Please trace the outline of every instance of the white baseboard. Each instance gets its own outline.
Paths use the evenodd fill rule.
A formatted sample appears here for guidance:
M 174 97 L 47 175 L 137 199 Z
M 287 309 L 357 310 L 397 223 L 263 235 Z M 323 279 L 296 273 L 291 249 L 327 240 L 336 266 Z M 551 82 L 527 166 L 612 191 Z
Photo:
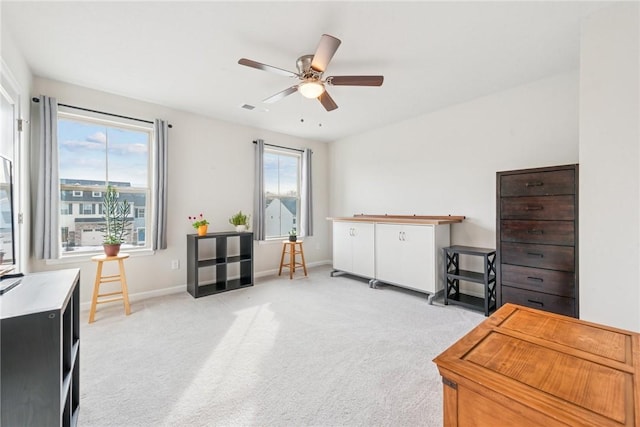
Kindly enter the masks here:
M 129 293 L 129 298 L 130 302 L 139 301 L 155 297 L 173 294 L 182 292 L 186 292 L 186 284 L 182 285 L 174 286 L 173 287 L 154 290 L 134 293 Z M 87 301 L 80 304 L 81 311 L 86 311 L 90 310 L 91 302 Z
M 269 277 L 267 276 L 277 275 L 279 268 L 275 268 L 275 269 L 263 271 L 262 272 L 254 273 L 254 278 Z M 308 263 L 306 263 L 307 267 L 308 268 L 309 268 L 326 265 L 332 265 L 332 260 L 322 260 L 324 261 L 319 261 Z
M 133 302 L 161 296 L 174 294 L 187 291 L 186 284 L 166 288 L 129 294 L 129 298 L 130 302 Z M 279 269 L 274 269 L 255 273 L 254 274 L 254 278 L 266 277 L 269 276 L 276 275 Z M 332 265 L 332 260 L 326 260 L 324 261 L 318 261 L 310 263 L 307 263 L 307 268 L 325 265 Z M 87 301 L 80 304 L 81 311 L 90 311 L 91 302 Z

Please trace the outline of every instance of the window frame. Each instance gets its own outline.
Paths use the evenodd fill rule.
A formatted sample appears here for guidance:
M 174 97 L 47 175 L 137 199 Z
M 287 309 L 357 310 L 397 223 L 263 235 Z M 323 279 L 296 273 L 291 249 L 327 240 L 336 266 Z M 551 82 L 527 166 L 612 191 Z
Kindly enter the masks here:
M 117 195 L 118 199 L 121 192 L 128 194 L 145 194 L 145 204 L 139 206 L 146 211 L 154 209 L 156 205 L 153 193 L 153 184 L 154 168 L 153 159 L 155 155 L 153 124 L 145 125 L 134 123 L 126 119 L 119 119 L 105 118 L 99 113 L 78 114 L 59 110 L 57 120 L 65 120 L 78 122 L 82 124 L 95 125 L 124 130 L 130 130 L 147 134 L 147 187 L 120 187 Z M 70 214 L 75 217 L 90 216 L 99 216 L 103 219 L 101 201 L 96 203 L 96 193 L 103 195 L 110 183 L 120 183 L 120 181 L 109 181 L 108 170 L 109 161 L 107 160 L 105 174 L 107 181 L 98 185 L 93 184 L 81 186 L 77 184 L 60 184 L 60 190 L 59 203 L 64 204 L 73 202 L 62 200 L 62 191 L 73 191 L 72 197 L 76 197 L 75 192 L 89 191 L 93 200 L 76 201 L 78 214 Z M 133 205 L 130 217 L 132 221 L 130 233 L 131 242 L 122 247 L 128 252 L 148 252 L 152 251 L 150 239 L 145 239 L 144 245 L 139 245 L 137 238 L 139 228 L 152 229 L 152 215 L 145 215 L 143 224 L 138 223 L 134 214 L 135 207 Z M 68 226 L 69 220 L 63 220 L 63 215 L 59 213 L 60 222 L 59 227 L 61 231 L 58 235 L 59 243 L 61 249 L 59 260 L 75 258 L 88 258 L 104 251 L 102 247 L 90 249 L 86 246 L 81 250 L 69 251 L 62 241 L 62 229 Z M 81 204 L 92 205 L 93 214 L 84 214 L 84 208 L 80 209 Z M 92 181 L 78 176 L 66 179 Z M 79 229 L 75 228 L 72 232 L 77 237 Z
M 293 228 L 295 228 L 300 237 L 300 232 L 298 225 L 301 219 L 301 207 L 302 203 L 301 199 L 302 183 L 302 152 L 299 150 L 273 146 L 265 144 L 263 156 L 264 154 L 265 158 L 267 154 L 292 157 L 296 159 L 297 169 L 297 173 L 296 208 L 296 212 L 293 218 Z M 279 241 L 289 236 L 289 231 L 280 230 L 282 234 L 278 235 L 267 235 L 268 226 L 267 225 L 268 220 L 267 215 L 268 203 L 266 202 L 270 199 L 267 195 L 267 180 L 265 174 L 266 170 L 263 170 L 264 192 L 263 196 L 265 201 L 265 212 L 263 213 L 265 217 L 265 241 Z M 285 195 L 278 193 L 278 199 Z M 280 215 L 279 220 L 281 224 L 282 219 Z M 280 174 L 280 170 L 278 167 L 278 174 Z M 270 198 L 276 199 L 276 197 L 272 197 Z

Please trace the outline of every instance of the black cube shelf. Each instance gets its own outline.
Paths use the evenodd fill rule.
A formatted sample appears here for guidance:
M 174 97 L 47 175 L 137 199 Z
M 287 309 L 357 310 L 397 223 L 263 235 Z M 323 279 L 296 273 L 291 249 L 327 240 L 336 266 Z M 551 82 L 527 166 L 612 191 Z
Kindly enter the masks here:
M 216 232 L 200 236 L 196 234 L 187 234 L 187 291 L 195 298 L 236 289 L 253 286 L 253 232 Z M 229 239 L 239 238 L 239 253 L 232 255 L 228 255 Z M 215 279 L 207 281 L 201 279 L 201 270 L 205 268 L 212 268 Z M 239 264 L 239 277 L 230 278 L 228 267 L 233 264 Z M 212 254 L 200 259 L 200 252 L 201 248 Z

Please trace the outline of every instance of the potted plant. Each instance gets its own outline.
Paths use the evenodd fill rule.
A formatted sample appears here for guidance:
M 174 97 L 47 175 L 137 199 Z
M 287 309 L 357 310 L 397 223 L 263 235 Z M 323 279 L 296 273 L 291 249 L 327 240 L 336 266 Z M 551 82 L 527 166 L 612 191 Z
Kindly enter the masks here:
M 189 220 L 193 221 L 192 225 L 197 231 L 199 236 L 204 236 L 207 234 L 209 222 L 205 219 L 202 213 L 198 216 L 192 216 L 194 217 L 188 216 Z
M 237 232 L 242 232 L 246 231 L 249 227 L 250 215 L 244 215 L 241 210 L 229 218 L 229 223 L 235 226 Z
M 119 252 L 121 244 L 124 243 L 124 238 L 128 233 L 128 228 L 131 222 L 129 217 L 131 206 L 128 200 L 118 201 L 118 193 L 115 187 L 109 185 L 105 193 L 103 200 L 103 209 L 105 221 L 104 238 L 103 243 L 104 251 L 107 256 L 116 256 Z
M 296 228 L 293 228 L 289 233 L 289 241 L 294 242 L 298 241 L 297 240 L 297 233 Z

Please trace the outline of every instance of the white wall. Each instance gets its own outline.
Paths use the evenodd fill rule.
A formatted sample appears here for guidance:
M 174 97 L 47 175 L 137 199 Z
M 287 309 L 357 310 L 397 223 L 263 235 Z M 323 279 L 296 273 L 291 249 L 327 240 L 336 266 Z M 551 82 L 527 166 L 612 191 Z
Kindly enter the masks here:
M 583 23 L 580 58 L 580 196 L 580 309 L 582 318 L 640 332 L 640 149 L 640 109 L 639 6 L 630 2 L 620 6 L 610 7 L 596 13 Z
M 463 223 L 451 226 L 452 244 L 495 247 L 496 171 L 576 163 L 578 159 L 578 88 L 577 73 L 570 72 L 508 90 L 373 131 L 334 142 L 330 146 L 331 170 L 331 216 L 350 216 L 357 213 L 375 214 L 462 215 L 468 217 Z
M 126 265 L 130 293 L 165 290 L 186 283 L 186 234 L 195 233 L 188 220 L 189 215 L 203 213 L 210 223 L 209 231 L 232 231 L 233 227 L 227 219 L 239 210 L 253 212 L 254 140 L 260 138 L 269 143 L 297 148 L 309 147 L 314 151 L 313 160 L 315 235 L 305 239 L 305 258 L 309 264 L 324 262 L 330 259 L 329 238 L 329 227 L 324 219 L 328 214 L 328 148 L 327 144 L 237 125 L 115 95 L 49 80 L 35 78 L 32 95 L 44 94 L 55 97 L 62 103 L 145 119 L 164 118 L 174 126 L 169 132 L 168 248 L 151 256 L 131 257 Z M 36 271 L 73 267 L 81 267 L 81 301 L 90 300 L 96 265 L 90 262 L 55 264 L 32 260 L 32 270 Z M 282 245 L 278 243 L 254 244 L 254 272 L 258 275 L 277 271 Z M 174 258 L 180 261 L 180 270 L 170 270 L 171 262 Z

